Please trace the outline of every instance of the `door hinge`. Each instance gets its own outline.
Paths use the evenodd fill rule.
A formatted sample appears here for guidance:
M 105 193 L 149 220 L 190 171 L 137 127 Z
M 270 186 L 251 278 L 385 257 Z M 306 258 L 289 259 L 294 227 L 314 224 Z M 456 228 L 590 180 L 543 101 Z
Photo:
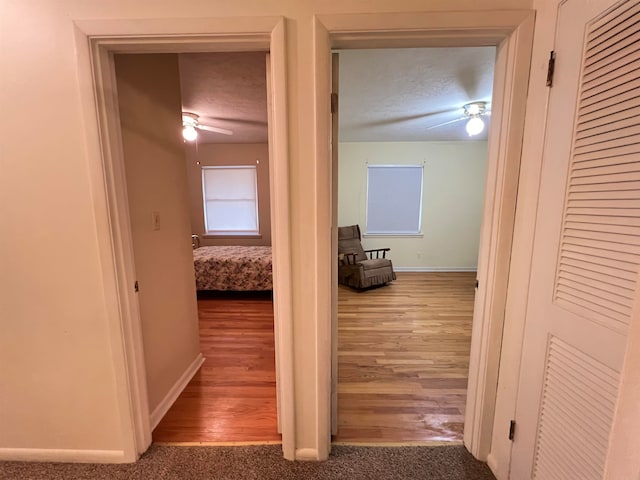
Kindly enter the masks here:
M 475 288 L 478 289 L 479 285 L 479 282 L 476 278 L 475 284 Z
M 511 420 L 510 423 L 509 431 L 509 435 L 508 437 L 511 442 L 514 438 L 516 424 L 515 420 Z
M 330 102 L 331 100 L 331 113 L 337 113 L 338 107 L 338 94 L 336 93 L 331 93 Z
M 555 51 L 551 51 L 550 53 L 550 57 L 548 63 L 548 70 L 547 75 L 546 86 L 551 87 L 552 87 L 554 74 L 556 56 Z
M 134 284 L 134 290 L 135 292 L 139 292 L 139 285 L 137 279 Z

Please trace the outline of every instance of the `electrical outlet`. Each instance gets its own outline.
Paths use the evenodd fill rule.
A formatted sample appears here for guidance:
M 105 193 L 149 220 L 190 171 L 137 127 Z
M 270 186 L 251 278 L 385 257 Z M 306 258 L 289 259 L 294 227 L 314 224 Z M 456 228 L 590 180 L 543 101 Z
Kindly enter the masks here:
M 421 259 L 422 257 L 422 252 L 418 252 L 416 253 L 417 259 Z
M 155 211 L 153 212 L 152 213 L 152 224 L 153 230 L 160 230 L 160 216 L 159 212 Z

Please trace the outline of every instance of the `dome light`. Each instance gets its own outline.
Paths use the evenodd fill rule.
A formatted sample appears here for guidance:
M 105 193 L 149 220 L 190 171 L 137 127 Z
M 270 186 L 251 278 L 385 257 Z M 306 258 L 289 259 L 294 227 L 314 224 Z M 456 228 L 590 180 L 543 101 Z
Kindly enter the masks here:
M 480 134 L 484 129 L 484 122 L 480 117 L 476 116 L 472 116 L 469 120 L 466 125 L 466 130 L 469 136 L 474 136 Z
M 183 138 L 187 141 L 191 141 L 189 142 L 196 140 L 196 139 L 198 135 L 197 130 L 192 125 L 188 125 L 183 128 Z

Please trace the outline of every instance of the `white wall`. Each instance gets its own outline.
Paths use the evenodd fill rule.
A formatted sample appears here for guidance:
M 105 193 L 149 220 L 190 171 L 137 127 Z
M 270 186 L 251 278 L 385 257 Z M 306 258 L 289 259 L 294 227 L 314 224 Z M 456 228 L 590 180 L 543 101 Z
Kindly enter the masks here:
M 185 143 L 186 156 L 186 164 L 189 188 L 191 228 L 193 233 L 199 235 L 201 245 L 271 245 L 271 226 L 269 180 L 269 149 L 268 144 L 201 144 Z M 259 217 L 260 238 L 227 237 L 223 236 L 214 237 L 205 235 L 204 214 L 201 170 L 203 166 L 230 166 L 233 165 L 247 165 L 256 166 L 257 172 L 257 182 Z
M 347 142 L 339 144 L 339 181 L 338 222 L 340 226 L 359 224 L 364 235 L 363 248 L 391 247 L 389 254 L 396 268 L 434 269 L 439 270 L 476 269 L 484 191 L 487 154 L 487 141 L 460 142 Z M 367 168 L 367 164 L 404 165 L 424 165 L 423 180 L 422 237 L 366 236 Z
M 133 240 L 136 274 L 140 289 L 138 297 L 142 327 L 149 407 L 152 413 L 167 396 L 174 385 L 200 353 L 197 309 L 185 161 L 183 142 L 179 129 L 174 127 L 181 117 L 181 103 L 179 83 L 178 58 L 177 54 L 154 54 L 150 55 L 115 55 L 115 63 L 129 206 Z M 159 214 L 159 228 L 155 228 L 152 214 Z
M 122 353 L 111 345 L 108 332 L 117 329 L 118 315 L 105 292 L 114 290 L 115 282 L 104 275 L 108 254 L 98 247 L 110 244 L 110 234 L 96 214 L 104 205 L 104 190 L 90 188 L 89 181 L 99 160 L 94 115 L 92 111 L 93 92 L 90 72 L 78 67 L 87 43 L 77 43 L 75 20 L 124 19 L 135 25 L 136 19 L 285 16 L 287 31 L 286 57 L 288 102 L 292 263 L 296 448 L 317 452 L 319 424 L 324 417 L 318 413 L 318 331 L 326 329 L 327 318 L 318 314 L 318 278 L 325 261 L 318 254 L 318 238 L 327 235 L 315 221 L 317 211 L 316 172 L 321 170 L 315 159 L 315 117 L 313 43 L 314 14 L 361 13 L 510 10 L 531 8 L 532 0 L 338 0 L 305 3 L 295 0 L 253 1 L 192 0 L 188 5 L 176 0 L 101 1 L 67 0 L 46 3 L 41 0 L 2 1 L 0 8 L 0 43 L 12 47 L 0 49 L 0 102 L 2 113 L 0 117 L 0 213 L 1 217 L 0 334 L 0 447 L 59 449 L 122 449 L 131 439 L 123 393 L 116 388 L 116 377 L 122 385 Z

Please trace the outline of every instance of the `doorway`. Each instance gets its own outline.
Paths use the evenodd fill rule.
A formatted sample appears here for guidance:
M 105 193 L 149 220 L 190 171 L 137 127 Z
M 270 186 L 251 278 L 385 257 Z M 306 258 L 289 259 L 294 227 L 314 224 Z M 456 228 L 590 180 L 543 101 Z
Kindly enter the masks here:
M 404 443 L 409 442 L 462 442 L 478 253 L 486 172 L 495 51 L 493 47 L 342 50 L 333 55 L 339 56 L 339 90 L 338 227 L 359 224 L 364 249 L 391 248 L 385 255 L 392 260 L 397 279 L 384 287 L 358 291 L 343 285 L 338 288 L 338 423 L 336 442 Z M 465 127 L 473 120 L 483 129 L 470 135 Z M 365 86 L 360 81 L 362 71 L 368 72 L 369 80 Z
M 132 231 L 147 376 L 147 386 L 154 441 L 166 443 L 199 442 L 213 443 L 279 441 L 275 368 L 269 173 L 268 118 L 266 76 L 268 55 L 264 52 L 224 52 L 220 53 L 138 54 L 114 55 Z M 198 294 L 196 311 L 194 284 Z
M 399 15 L 379 22 L 365 15 L 357 16 L 326 15 L 315 25 L 316 59 L 320 72 L 331 65 L 330 49 L 477 46 L 497 45 L 492 122 L 489 143 L 486 201 L 483 207 L 483 218 L 490 220 L 483 223 L 480 239 L 477 292 L 475 298 L 467 401 L 465 411 L 464 445 L 478 458 L 485 460 L 490 450 L 494 417 L 506 414 L 506 410 L 496 410 L 496 389 L 504 323 L 504 309 L 510 265 L 510 255 L 520 160 L 529 54 L 532 40 L 532 15 L 523 11 L 508 20 L 509 15 L 499 15 L 509 25 L 499 37 L 482 37 L 458 25 L 453 13 L 445 12 L 436 16 L 418 14 L 412 19 Z M 326 373 L 331 392 L 332 431 L 338 424 L 337 409 L 337 267 L 337 191 L 324 190 L 320 202 L 328 200 L 330 208 L 322 212 L 331 232 L 320 246 L 326 256 L 327 290 L 333 292 L 326 314 L 332 318 L 332 329 L 328 332 L 331 348 L 324 351 L 333 361 Z M 323 128 L 325 119 L 330 126 L 331 110 L 318 102 L 318 138 L 331 138 L 329 127 Z M 331 80 L 317 74 L 316 83 L 320 98 L 333 92 Z M 338 168 L 336 154 L 329 169 L 320 178 L 321 183 L 337 176 Z M 337 141 L 317 150 L 319 157 L 331 157 L 330 148 L 336 151 Z M 492 21 L 475 18 L 473 22 Z
M 92 64 L 101 137 L 103 166 L 97 172 L 96 188 L 105 184 L 106 209 L 103 213 L 108 217 L 109 230 L 114 250 L 111 276 L 119 287 L 113 292 L 114 303 L 122 306 L 119 313 L 124 335 L 113 337 L 114 345 L 120 345 L 124 354 L 123 401 L 123 411 L 131 415 L 123 419 L 134 436 L 128 458 L 134 458 L 146 450 L 151 442 L 151 427 L 153 423 L 148 406 L 144 359 L 142 355 L 142 336 L 136 291 L 127 287 L 135 283 L 135 270 L 133 262 L 131 228 L 128 220 L 125 177 L 118 117 L 117 98 L 111 93 L 116 91 L 113 58 L 114 54 L 130 52 L 132 47 L 136 53 L 243 51 L 269 51 L 271 59 L 267 82 L 268 100 L 271 106 L 269 137 L 270 153 L 269 175 L 272 231 L 274 296 L 273 303 L 275 329 L 276 383 L 281 415 L 282 447 L 285 458 L 293 458 L 293 392 L 292 388 L 290 278 L 288 179 L 286 104 L 284 86 L 284 28 L 280 19 L 274 18 L 248 29 L 243 23 L 243 33 L 230 38 L 223 36 L 204 37 L 200 35 L 169 47 L 164 38 L 153 36 L 154 26 L 149 24 L 147 34 L 138 32 L 142 37 L 115 38 L 90 37 L 91 58 L 85 59 Z M 101 23 L 86 22 L 83 26 L 85 32 L 103 28 Z M 200 33 L 200 28 L 195 24 L 193 33 Z

